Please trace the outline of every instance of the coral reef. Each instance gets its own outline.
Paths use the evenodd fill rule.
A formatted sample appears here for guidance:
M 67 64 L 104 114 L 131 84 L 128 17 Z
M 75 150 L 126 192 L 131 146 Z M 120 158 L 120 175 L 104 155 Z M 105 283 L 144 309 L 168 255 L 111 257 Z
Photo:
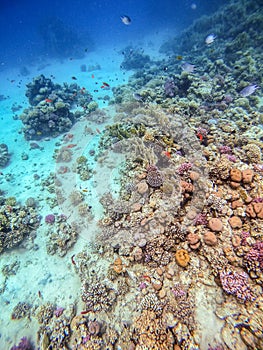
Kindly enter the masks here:
M 26 318 L 24 317 L 30 318 L 31 314 L 32 305 L 29 304 L 25 302 L 19 302 L 14 308 L 12 312 L 11 317 L 13 320 L 17 319 Z
M 121 64 L 121 68 L 128 70 L 130 70 L 135 69 L 133 70 L 141 69 L 145 67 L 145 65 L 150 63 L 150 58 L 149 56 L 144 54 L 142 49 L 134 48 L 130 46 L 127 46 L 122 52 L 123 56 L 124 56 L 123 60 Z
M 68 251 L 73 247 L 77 240 L 78 234 L 76 227 L 66 222 L 66 217 L 60 216 L 53 224 L 49 229 L 47 233 L 48 239 L 47 238 L 46 248 L 49 255 L 57 254 L 61 257 L 67 254 Z
M 12 346 L 11 350 L 32 350 L 34 349 L 32 344 L 31 344 L 30 340 L 25 337 L 22 337 L 18 345 L 16 345 Z
M 71 108 L 76 104 L 78 104 L 84 108 L 89 110 L 89 105 L 92 101 L 92 97 L 88 92 L 83 90 L 76 84 L 71 84 L 69 85 L 65 83 L 62 85 L 54 84 L 51 79 L 47 78 L 43 75 L 34 78 L 32 82 L 27 84 L 27 88 L 26 95 L 30 103 L 30 107 L 25 109 L 19 117 L 24 125 L 23 130 L 24 135 L 27 140 L 38 139 L 48 136 L 54 137 L 64 132 L 69 130 L 82 114 L 79 112 L 71 112 Z M 95 106 L 92 106 L 90 111 L 94 110 Z
M 37 213 L 34 208 L 17 204 L 15 198 L 10 197 L 3 200 L 0 211 L 0 253 L 7 250 L 19 245 L 27 237 L 32 236 L 39 225 L 40 219 Z
M 103 310 L 106 311 L 112 308 L 114 302 L 116 298 L 116 296 L 115 291 L 98 281 L 96 283 L 96 281 L 92 283 L 87 283 L 85 282 L 82 287 L 82 299 L 85 303 L 87 311 L 88 310 L 90 310 L 94 312 L 98 312 Z

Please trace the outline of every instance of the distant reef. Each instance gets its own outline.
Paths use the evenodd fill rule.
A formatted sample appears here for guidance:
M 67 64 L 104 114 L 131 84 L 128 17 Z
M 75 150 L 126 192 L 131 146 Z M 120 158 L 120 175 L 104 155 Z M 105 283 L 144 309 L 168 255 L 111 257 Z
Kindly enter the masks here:
M 258 53 L 262 53 L 263 41 L 263 12 L 261 0 L 234 0 L 229 3 L 210 16 L 203 16 L 195 22 L 178 36 L 164 43 L 160 48 L 160 52 L 165 53 L 171 53 L 185 55 L 189 54 L 189 52 L 202 55 L 205 45 L 205 37 L 213 32 L 217 37 L 218 45 L 213 45 L 213 50 L 210 54 L 216 57 L 219 49 L 226 63 L 234 63 L 236 56 L 241 49 L 243 52 L 252 48 Z M 222 43 L 224 46 L 224 51 L 222 52 Z

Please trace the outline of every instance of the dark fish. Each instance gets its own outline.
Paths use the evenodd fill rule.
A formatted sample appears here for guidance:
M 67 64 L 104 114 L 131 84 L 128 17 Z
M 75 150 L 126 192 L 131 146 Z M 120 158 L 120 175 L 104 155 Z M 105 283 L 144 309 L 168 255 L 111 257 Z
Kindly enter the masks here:
M 120 17 L 122 22 L 126 25 L 130 25 L 131 24 L 131 20 L 129 16 L 125 15 L 124 15 Z
M 73 80 L 77 80 L 78 79 L 74 76 L 73 75 L 71 79 Z
M 140 102 L 143 102 L 144 101 L 143 96 L 138 93 L 134 93 L 133 95 L 134 99 Z

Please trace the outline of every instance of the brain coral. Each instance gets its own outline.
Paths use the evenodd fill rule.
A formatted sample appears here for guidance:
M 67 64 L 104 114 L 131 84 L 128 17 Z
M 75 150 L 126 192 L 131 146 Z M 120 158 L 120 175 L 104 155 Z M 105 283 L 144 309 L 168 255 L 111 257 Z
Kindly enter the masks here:
M 152 168 L 148 169 L 146 180 L 149 185 L 149 186 L 154 187 L 160 187 L 163 183 L 163 177 L 159 170 L 158 171 L 157 167 L 150 167 Z

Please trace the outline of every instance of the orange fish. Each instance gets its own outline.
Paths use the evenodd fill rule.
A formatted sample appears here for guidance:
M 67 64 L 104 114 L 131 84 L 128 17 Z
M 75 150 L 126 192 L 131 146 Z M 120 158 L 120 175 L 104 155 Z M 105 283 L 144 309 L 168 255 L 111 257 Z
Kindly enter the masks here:
M 164 151 L 163 153 L 166 157 L 171 158 L 171 153 L 168 151 Z
M 92 74 L 91 77 L 93 80 L 95 78 L 94 74 Z
M 46 97 L 45 102 L 50 103 L 54 101 L 48 98 L 47 99 Z
M 71 144 L 67 145 L 67 148 L 72 148 L 77 146 L 77 144 Z
M 201 133 L 197 133 L 197 136 L 201 142 L 203 139 L 203 135 Z

